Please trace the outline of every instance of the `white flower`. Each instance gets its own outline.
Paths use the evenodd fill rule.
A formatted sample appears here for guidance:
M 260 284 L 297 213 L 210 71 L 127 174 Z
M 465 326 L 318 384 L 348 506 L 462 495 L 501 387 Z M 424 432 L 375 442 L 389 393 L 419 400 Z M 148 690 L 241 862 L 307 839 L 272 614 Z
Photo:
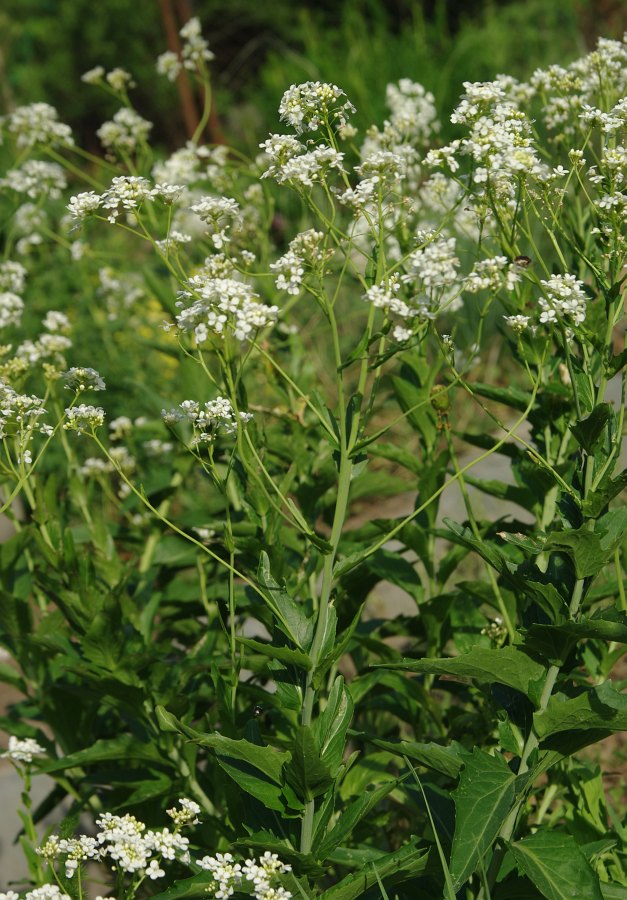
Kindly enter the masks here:
M 65 387 L 80 392 L 87 390 L 92 390 L 96 391 L 105 390 L 106 386 L 104 380 L 95 369 L 88 367 L 72 367 L 66 372 L 62 374 L 65 381 Z
M 112 120 L 106 122 L 98 129 L 96 133 L 104 147 L 109 150 L 127 153 L 133 153 L 139 144 L 145 142 L 152 127 L 152 123 L 144 119 L 132 109 L 124 107 L 115 113 Z
M 58 121 L 58 113 L 53 107 L 46 103 L 39 102 L 25 106 L 19 107 L 0 121 L 0 125 L 6 123 L 9 133 L 16 135 L 18 148 L 31 148 L 38 144 L 49 144 L 53 146 L 57 144 L 74 144 L 71 129 L 66 125 Z
M 586 317 L 587 298 L 583 290 L 583 282 L 572 275 L 553 275 L 548 281 L 542 280 L 541 284 L 545 291 L 545 297 L 540 298 L 539 303 L 541 310 L 540 323 L 555 323 L 561 318 L 566 318 L 576 325 L 583 323 Z
M 171 51 L 166 51 L 160 55 L 157 59 L 156 67 L 158 74 L 166 76 L 172 83 L 176 80 L 182 69 L 182 65 L 177 54 Z
M 45 748 L 41 747 L 35 740 L 30 738 L 20 739 L 14 736 L 10 736 L 8 749 L 0 756 L 16 762 L 32 763 L 33 756 L 45 754 Z
M 83 192 L 71 197 L 70 201 L 67 207 L 72 218 L 83 219 L 89 216 L 99 208 L 101 201 L 101 196 L 93 191 Z
M 98 84 L 103 78 L 105 74 L 104 66 L 98 65 L 87 71 L 81 76 L 81 80 L 86 83 L 91 85 Z
M 353 105 L 347 100 L 343 100 L 346 96 L 343 90 L 332 84 L 317 82 L 308 82 L 298 85 L 292 85 L 283 95 L 279 108 L 280 118 L 294 128 L 297 133 L 316 130 L 327 123 L 341 127 L 346 124 L 346 115 L 355 112 Z
M 67 186 L 67 181 L 64 170 L 56 163 L 39 160 L 28 160 L 18 168 L 8 170 L 5 176 L 0 181 L 0 188 L 10 189 L 16 192 L 25 194 L 32 199 L 36 199 L 47 196 L 53 199 L 60 197 L 62 192 Z
M 165 871 L 161 869 L 158 862 L 152 859 L 149 864 L 145 870 L 145 875 L 152 880 L 165 876 Z
M 226 331 L 230 331 L 238 341 L 247 341 L 260 329 L 276 321 L 278 314 L 278 307 L 265 305 L 259 302 L 250 285 L 231 278 L 213 278 L 200 274 L 189 279 L 188 283 L 190 290 L 180 292 L 176 306 L 182 311 L 175 317 L 181 331 L 194 332 L 197 341 L 201 343 L 207 340 L 209 332 L 222 337 Z
M 512 291 L 517 283 L 521 280 L 520 268 L 510 264 L 506 257 L 498 256 L 477 261 L 464 282 L 464 287 L 467 292 L 474 293 L 486 289 L 497 291 L 501 289 Z
M 0 328 L 8 327 L 10 325 L 19 325 L 24 307 L 23 302 L 19 296 L 11 292 L 0 292 Z
M 63 426 L 65 430 L 73 430 L 80 434 L 89 433 L 104 423 L 105 413 L 101 407 L 96 407 L 84 404 L 65 409 L 66 420 Z
M 106 80 L 114 91 L 119 92 L 125 92 L 128 87 L 133 87 L 134 85 L 131 74 L 118 66 L 106 74 Z
M 528 326 L 530 319 L 530 317 L 522 315 L 512 315 L 503 317 L 508 325 L 517 333 L 522 333 Z
M 21 263 L 14 261 L 8 260 L 0 263 L 0 290 L 4 290 L 21 295 L 25 287 L 26 269 Z

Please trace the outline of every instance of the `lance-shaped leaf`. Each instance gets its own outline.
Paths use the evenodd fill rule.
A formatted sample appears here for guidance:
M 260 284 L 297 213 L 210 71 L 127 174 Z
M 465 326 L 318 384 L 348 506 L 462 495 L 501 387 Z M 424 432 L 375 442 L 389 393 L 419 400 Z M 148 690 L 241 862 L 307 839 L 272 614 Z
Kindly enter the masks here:
M 342 676 L 337 676 L 332 687 L 325 709 L 315 722 L 313 729 L 320 751 L 321 758 L 329 767 L 334 775 L 343 759 L 346 740 L 346 734 L 352 718 L 354 705 L 350 693 L 346 687 Z
M 458 787 L 452 795 L 455 803 L 456 821 L 451 853 L 450 872 L 456 891 L 460 888 L 475 870 L 495 839 L 514 802 L 516 775 L 510 770 L 502 756 L 492 756 L 476 747 L 471 755 L 466 756 Z
M 307 726 L 300 726 L 297 730 L 291 753 L 291 759 L 285 768 L 285 778 L 301 801 L 306 802 L 322 794 L 332 782 L 329 766 L 322 761 L 319 749 L 311 727 Z
M 571 835 L 541 828 L 537 832 L 510 846 L 519 870 L 529 878 L 547 900 L 603 900 L 598 878 Z
M 263 596 L 274 615 L 278 626 L 284 634 L 302 650 L 308 650 L 313 636 L 313 621 L 307 614 L 306 610 L 289 596 L 286 590 L 279 585 L 273 578 L 271 574 L 268 555 L 265 551 L 261 553 L 258 574 L 258 580 L 263 589 Z
M 378 803 L 394 789 L 398 783 L 395 779 L 377 787 L 369 787 L 355 800 L 350 803 L 342 812 L 340 818 L 321 843 L 318 849 L 318 856 L 321 861 L 328 858 L 330 854 L 336 850 L 343 840 L 351 834 L 356 826 L 370 811 Z
M 463 764 L 460 752 L 460 745 L 455 743 L 448 746 L 444 746 L 431 742 L 426 743 L 396 739 L 381 739 L 364 732 L 351 732 L 352 735 L 368 742 L 375 746 L 407 758 L 418 763 L 424 767 L 441 773 L 452 778 L 456 778 Z
M 552 697 L 545 711 L 534 714 L 534 729 L 538 737 L 543 740 L 561 732 L 574 731 L 602 730 L 612 732 L 627 731 L 627 695 L 616 691 L 612 686 L 611 682 L 607 681 L 600 685 L 584 690 L 575 698 L 564 699 L 563 695 L 556 695 Z
M 475 647 L 466 653 L 453 658 L 406 660 L 391 665 L 387 663 L 387 668 L 402 668 L 415 672 L 466 677 L 485 684 L 499 683 L 514 688 L 527 696 L 533 703 L 538 704 L 546 673 L 546 668 L 520 649 L 511 645 L 498 649 L 487 649 Z
M 386 886 L 403 883 L 417 876 L 426 869 L 429 857 L 428 851 L 417 847 L 414 839 L 397 851 L 375 858 L 358 873 L 349 875 L 336 885 L 323 892 L 318 900 L 355 900 L 380 881 Z
M 286 804 L 282 791 L 285 784 L 283 769 L 291 757 L 289 753 L 275 750 L 271 747 L 257 745 L 245 740 L 237 740 L 226 737 L 216 732 L 210 733 L 203 733 L 191 728 L 183 723 L 162 707 L 157 707 L 156 712 L 162 729 L 179 731 L 193 741 L 214 751 L 219 765 L 245 791 L 253 796 L 269 808 L 284 811 Z
M 100 762 L 125 760 L 129 762 L 138 761 L 157 763 L 161 762 L 169 768 L 171 763 L 161 757 L 158 749 L 151 744 L 142 742 L 129 735 L 122 735 L 116 738 L 98 740 L 91 746 L 68 755 L 59 759 L 39 762 L 37 767 L 40 772 L 52 773 L 62 771 L 69 768 L 80 767 Z

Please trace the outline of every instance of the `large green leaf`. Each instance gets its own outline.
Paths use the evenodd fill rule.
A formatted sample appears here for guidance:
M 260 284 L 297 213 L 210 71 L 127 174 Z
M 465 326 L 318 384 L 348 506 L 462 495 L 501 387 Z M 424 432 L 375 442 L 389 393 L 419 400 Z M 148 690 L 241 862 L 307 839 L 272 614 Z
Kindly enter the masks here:
M 511 849 L 519 869 L 523 873 L 533 882 L 547 900 L 603 900 L 598 878 L 571 835 L 541 828 L 533 834 L 511 845 Z
M 356 799 L 343 809 L 339 819 L 321 843 L 318 849 L 318 858 L 322 861 L 328 858 L 352 832 L 357 824 L 367 815 L 370 810 L 393 790 L 398 784 L 397 780 L 392 780 L 377 787 L 369 787 Z
M 325 707 L 323 711 L 314 724 L 313 729 L 320 751 L 321 758 L 329 767 L 332 773 L 335 774 L 343 759 L 345 748 L 347 731 L 352 718 L 354 705 L 349 691 L 344 683 L 343 677 L 338 675 L 334 682 Z
M 566 699 L 561 695 L 553 695 L 545 711 L 534 713 L 534 729 L 539 738 L 543 740 L 561 732 L 598 729 L 616 732 L 627 730 L 627 695 L 615 690 L 609 680 L 600 685 L 586 689 L 574 698 Z
M 311 727 L 307 726 L 300 726 L 296 733 L 291 752 L 291 759 L 284 768 L 285 778 L 301 801 L 306 802 L 324 793 L 333 780 L 328 765 L 322 761 L 319 748 Z
M 285 589 L 279 586 L 271 575 L 268 555 L 264 550 L 261 554 L 258 572 L 258 577 L 260 584 L 263 588 L 263 596 L 276 618 L 277 624 L 286 636 L 290 638 L 298 648 L 306 651 L 310 646 L 313 635 L 313 621 L 307 614 L 305 608 L 290 597 Z
M 615 607 L 608 610 L 603 610 L 591 617 L 583 617 L 577 622 L 566 622 L 555 625 L 535 624 L 528 629 L 525 640 L 525 646 L 529 647 L 533 652 L 541 654 L 549 663 L 561 666 L 574 646 L 582 639 L 598 639 L 620 643 L 627 643 L 627 616 Z
M 258 745 L 245 740 L 236 740 L 217 733 L 203 733 L 191 728 L 183 723 L 162 707 L 157 707 L 157 715 L 162 728 L 167 731 L 178 731 L 195 742 L 214 751 L 219 765 L 241 788 L 272 809 L 285 811 L 285 799 L 282 792 L 285 782 L 283 768 L 291 759 L 290 753 L 275 750 L 271 747 Z
M 375 746 L 407 758 L 418 763 L 426 768 L 439 772 L 449 777 L 456 778 L 462 766 L 462 759 L 460 754 L 459 745 L 444 746 L 431 742 L 425 743 L 403 740 L 381 739 L 369 734 L 356 732 L 355 735 L 362 739 L 367 741 Z
M 499 649 L 488 649 L 473 647 L 469 652 L 453 658 L 410 660 L 405 659 L 398 663 L 385 665 L 389 668 L 402 668 L 410 671 L 466 677 L 487 684 L 497 683 L 506 685 L 526 694 L 537 706 L 546 674 L 546 667 L 536 661 L 522 650 L 512 646 L 507 646 Z
M 596 406 L 588 416 L 575 423 L 570 425 L 570 429 L 581 447 L 589 454 L 593 454 L 605 432 L 605 428 L 608 422 L 613 416 L 613 409 L 611 404 L 603 403 Z
M 311 669 L 312 663 L 308 655 L 302 651 L 259 641 L 251 638 L 237 637 L 237 642 L 251 650 L 272 659 L 277 659 L 288 664 L 294 665 L 300 668 L 307 670 Z
M 464 757 L 464 765 L 457 788 L 452 795 L 455 803 L 456 821 L 451 853 L 450 871 L 456 891 L 466 882 L 494 841 L 515 800 L 515 789 L 516 775 L 510 770 L 502 755 L 493 756 L 476 747 L 472 754 Z
M 162 761 L 158 749 L 151 743 L 144 743 L 129 735 L 123 735 L 117 738 L 96 740 L 91 746 L 56 760 L 45 761 L 38 764 L 38 771 L 49 773 L 62 771 L 69 768 L 79 767 L 105 761 L 143 761 L 158 762 Z
M 417 876 L 426 869 L 429 857 L 428 851 L 417 847 L 413 840 L 400 849 L 392 853 L 386 854 L 372 860 L 364 866 L 360 872 L 346 876 L 341 882 L 325 891 L 320 895 L 319 900 L 354 900 L 363 894 L 380 880 L 387 886 L 402 883 Z
M 175 885 L 160 893 L 153 895 L 152 900 L 185 900 L 199 900 L 208 896 L 208 889 L 216 884 L 215 880 L 210 872 L 202 872 L 192 877 L 177 881 Z

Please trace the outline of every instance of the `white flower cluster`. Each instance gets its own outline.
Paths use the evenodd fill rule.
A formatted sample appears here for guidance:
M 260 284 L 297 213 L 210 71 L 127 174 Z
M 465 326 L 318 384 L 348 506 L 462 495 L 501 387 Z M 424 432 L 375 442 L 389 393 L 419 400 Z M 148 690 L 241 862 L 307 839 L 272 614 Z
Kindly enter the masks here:
M 521 279 L 520 267 L 508 261 L 506 257 L 500 256 L 478 260 L 474 265 L 472 270 L 466 277 L 464 281 L 464 289 L 471 294 L 488 289 L 495 292 L 502 289 L 510 293 Z
M 63 426 L 65 430 L 73 430 L 80 434 L 91 433 L 98 427 L 104 423 L 105 415 L 103 408 L 84 404 L 81 404 L 76 406 L 65 409 L 66 420 Z
M 418 148 L 424 146 L 440 128 L 436 110 L 434 96 L 420 84 L 405 78 L 394 84 L 388 84 L 386 88 L 386 101 L 391 113 L 390 118 L 385 120 L 382 131 L 374 125 L 369 129 L 361 151 L 362 159 L 366 159 L 376 152 L 383 149 L 404 156 L 406 165 L 417 162 Z
M 119 816 L 104 812 L 96 822 L 100 829 L 95 839 L 100 847 L 100 859 L 112 860 L 116 869 L 126 873 L 139 873 L 153 880 L 164 876 L 165 872 L 159 864 L 165 860 L 171 861 L 180 858 L 184 861 L 189 860 L 188 852 L 189 840 L 176 831 L 172 832 L 167 828 L 157 831 L 147 829 L 145 824 L 131 815 Z
M 252 418 L 252 414 L 241 412 L 237 414 L 228 398 L 219 397 L 215 400 L 208 401 L 201 405 L 198 401 L 189 400 L 183 401 L 178 407 L 169 411 L 162 410 L 163 420 L 170 426 L 186 421 L 191 423 L 194 433 L 191 446 L 213 443 L 218 434 L 232 434 L 236 432 L 239 423 L 245 423 Z
M 595 50 L 566 67 L 553 65 L 545 70 L 536 70 L 530 80 L 530 86 L 543 99 L 542 114 L 544 122 L 549 129 L 560 133 L 560 137 L 573 135 L 582 128 L 582 124 L 596 124 L 606 134 L 611 135 L 625 123 L 625 105 L 623 100 L 627 86 L 627 41 L 622 42 L 600 38 Z M 608 110 L 608 102 L 613 98 L 619 102 Z M 599 107 L 600 103 L 604 108 L 603 112 Z
M 217 249 L 222 249 L 225 243 L 229 241 L 227 230 L 239 214 L 239 204 L 232 198 L 205 196 L 189 208 L 208 226 L 212 241 Z
M 284 94 L 279 106 L 280 119 L 287 123 L 298 133 L 318 130 L 321 126 L 330 125 L 341 127 L 346 125 L 346 115 L 355 112 L 355 108 L 346 98 L 345 92 L 335 85 L 321 82 L 308 82 L 298 85 L 292 85 Z
M 6 116 L 0 118 L 0 134 L 5 128 L 11 135 L 15 136 L 18 148 L 23 149 L 30 149 L 39 144 L 54 146 L 58 144 L 72 145 L 74 143 L 70 127 L 58 121 L 58 112 L 51 106 L 43 101 L 19 107 Z
M 48 435 L 52 430 L 51 425 L 39 425 L 39 419 L 47 413 L 43 400 L 33 395 L 19 393 L 6 383 L 0 381 L 0 439 L 13 438 L 15 443 L 17 462 L 29 466 L 32 462 L 32 454 L 30 446 L 36 431 Z M 11 737 L 7 755 L 10 755 L 14 748 L 18 748 L 17 739 Z
M 16 348 L 15 359 L 31 365 L 36 364 L 42 360 L 52 358 L 58 366 L 64 368 L 66 364 L 62 354 L 72 346 L 72 341 L 66 335 L 70 327 L 69 320 L 65 314 L 55 310 L 50 310 L 46 315 L 42 323 L 46 331 L 40 335 L 35 341 L 25 340 Z
M 137 273 L 120 273 L 115 271 L 110 267 L 102 267 L 98 273 L 99 284 L 98 289 L 98 296 L 102 298 L 106 306 L 108 319 L 112 321 L 116 320 L 123 310 L 128 310 L 146 295 L 142 285 L 141 276 Z
M 188 825 L 198 824 L 200 820 L 198 818 L 202 808 L 194 801 L 184 798 L 179 798 L 180 810 L 175 807 L 165 811 L 172 818 L 177 828 Z
M 307 266 L 313 269 L 320 267 L 329 258 L 333 251 L 326 251 L 321 247 L 325 236 L 312 228 L 297 235 L 290 243 L 287 252 L 274 263 L 270 265 L 271 269 L 279 273 L 275 283 L 278 290 L 285 290 L 288 294 L 296 296 L 300 290 L 305 272 Z
M 511 327 L 514 332 L 519 334 L 526 330 L 529 325 L 530 317 L 518 314 L 519 315 L 512 315 L 503 317 L 509 327 Z
M 176 317 L 177 324 L 182 331 L 193 332 L 198 343 L 204 343 L 211 334 L 223 337 L 225 333 L 231 332 L 238 341 L 250 340 L 258 330 L 275 322 L 279 311 L 277 306 L 267 306 L 259 302 L 250 285 L 232 278 L 214 278 L 199 274 L 189 279 L 188 284 L 190 289 L 179 293 L 176 305 L 181 311 Z
M 115 871 L 146 877 L 152 880 L 165 876 L 164 863 L 178 860 L 186 864 L 190 862 L 188 838 L 178 833 L 181 827 L 199 822 L 200 806 L 192 800 L 180 799 L 180 809 L 174 808 L 167 811 L 175 823 L 175 829 L 152 830 L 133 816 L 128 814 L 121 816 L 105 813 L 95 821 L 99 829 L 95 837 L 85 836 L 67 839 L 52 835 L 36 852 L 51 865 L 59 860 L 64 865 L 66 879 L 73 878 L 82 863 L 89 861 L 108 862 Z
M 553 275 L 548 281 L 542 280 L 545 296 L 540 298 L 539 303 L 541 311 L 539 319 L 541 323 L 555 324 L 560 319 L 567 319 L 571 324 L 580 325 L 585 321 L 587 301 L 581 280 L 576 279 L 574 275 L 568 274 L 564 275 Z
M 42 747 L 32 738 L 20 739 L 13 735 L 9 736 L 9 744 L 8 749 L 0 756 L 15 762 L 27 763 L 31 763 L 34 756 L 45 754 L 45 749 Z
M 96 370 L 90 367 L 71 367 L 63 376 L 66 388 L 81 392 L 88 390 L 100 391 L 107 389 L 104 380 Z
M 71 900 L 70 896 L 62 891 L 58 885 L 46 885 L 30 890 L 24 894 L 21 900 Z M 10 890 L 7 892 L 0 892 L 0 900 L 20 900 L 20 895 L 14 891 Z
M 108 221 L 113 224 L 122 213 L 131 214 L 140 209 L 143 203 L 157 199 L 170 203 L 182 190 L 181 186 L 169 184 L 157 184 L 153 187 L 150 180 L 141 176 L 117 176 L 112 179 L 111 186 L 101 194 L 92 191 L 80 193 L 72 197 L 67 207 L 71 218 L 79 220 L 83 220 L 101 208 L 106 214 Z
M 134 109 L 123 107 L 114 114 L 113 119 L 102 124 L 96 133 L 105 149 L 122 154 L 131 154 L 135 152 L 140 144 L 145 143 L 152 128 L 152 123 L 144 119 Z
M 67 180 L 63 168 L 56 163 L 39 160 L 27 160 L 23 165 L 17 168 L 8 170 L 5 176 L 0 179 L 0 189 L 9 189 L 25 195 L 34 200 L 45 197 L 56 200 L 67 187 Z
M 0 328 L 5 328 L 12 325 L 18 325 L 20 324 L 24 306 L 22 299 L 16 293 L 5 291 L 0 292 Z
M 181 29 L 179 33 L 183 40 L 181 56 L 172 51 L 166 51 L 157 58 L 157 72 L 174 82 L 183 68 L 192 71 L 200 70 L 205 63 L 214 59 L 214 54 L 209 48 L 208 42 L 202 36 L 200 20 L 196 17 L 191 17 Z
M 426 288 L 444 287 L 454 284 L 458 278 L 457 268 L 459 264 L 459 260 L 455 254 L 456 238 L 428 233 L 418 233 L 418 239 L 427 246 L 421 247 L 410 254 L 407 260 L 407 274 L 403 276 L 403 282 L 419 282 Z
M 258 900 L 289 900 L 293 895 L 277 883 L 278 876 L 291 871 L 291 866 L 280 861 L 277 855 L 267 851 L 257 860 L 248 858 L 242 863 L 236 862 L 231 853 L 219 854 L 214 857 L 206 856 L 196 862 L 201 868 L 211 873 L 216 883 L 211 890 L 216 900 L 227 900 L 244 885 L 252 889 L 252 896 Z
M 26 269 L 20 262 L 9 260 L 0 263 L 0 290 L 20 294 L 24 291 L 26 276 Z
M 27 202 L 18 207 L 15 212 L 13 222 L 15 235 L 20 237 L 16 242 L 16 252 L 22 256 L 26 254 L 34 247 L 41 245 L 45 239 L 40 232 L 48 226 L 48 215 L 39 204 Z
M 343 164 L 344 154 L 324 144 L 320 145 L 307 152 L 305 146 L 293 137 L 274 134 L 259 146 L 270 158 L 271 162 L 261 177 L 274 177 L 279 184 L 285 183 L 305 187 L 312 187 L 314 183 L 324 180 L 331 169 L 343 172 Z

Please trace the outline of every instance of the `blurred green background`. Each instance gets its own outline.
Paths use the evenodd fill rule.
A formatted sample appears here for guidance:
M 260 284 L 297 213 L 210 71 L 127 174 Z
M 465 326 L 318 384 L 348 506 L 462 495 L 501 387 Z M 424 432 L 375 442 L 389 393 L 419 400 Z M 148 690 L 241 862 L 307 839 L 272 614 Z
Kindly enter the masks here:
M 0 102 L 6 110 L 27 102 L 46 100 L 58 108 L 62 119 L 72 125 L 80 141 L 97 148 L 94 131 L 116 108 L 115 100 L 79 83 L 81 74 L 96 65 L 130 69 L 138 85 L 131 97 L 140 113 L 155 123 L 153 138 L 165 148 L 177 146 L 187 137 L 176 86 L 155 75 L 154 58 L 167 48 L 167 20 L 179 27 L 191 15 L 199 16 L 216 57 L 214 67 L 216 121 L 213 136 L 251 150 L 268 129 L 276 130 L 276 110 L 282 93 L 291 83 L 309 80 L 330 80 L 343 87 L 358 109 L 357 125 L 363 127 L 384 117 L 385 84 L 405 76 L 421 82 L 435 94 L 440 109 L 447 115 L 466 81 L 485 80 L 502 71 L 524 79 L 537 67 L 557 62 L 565 64 L 593 47 L 598 36 L 619 38 L 627 22 L 623 0 L 412 0 L 319 0 L 315 2 L 236 0 L 4 0 L 0 8 Z

